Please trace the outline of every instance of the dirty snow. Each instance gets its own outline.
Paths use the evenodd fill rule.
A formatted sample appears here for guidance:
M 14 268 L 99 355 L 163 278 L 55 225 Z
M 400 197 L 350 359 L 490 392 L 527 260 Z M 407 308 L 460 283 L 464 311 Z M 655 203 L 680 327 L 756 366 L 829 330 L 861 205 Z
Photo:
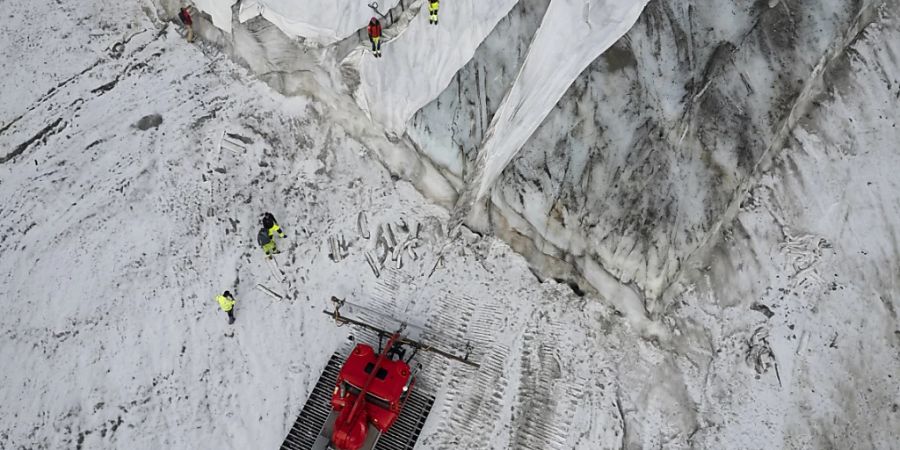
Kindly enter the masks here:
M 437 97 L 509 9 L 502 1 L 463 43 L 426 78 L 414 69 L 449 47 L 444 26 L 483 6 L 442 2 L 441 27 L 429 27 L 420 10 L 388 32 L 396 39 L 377 62 L 356 42 L 344 60 L 347 41 L 316 51 L 260 20 L 237 23 L 229 35 L 219 34 L 200 16 L 197 28 L 228 51 L 202 41 L 189 46 L 169 19 L 174 10 L 147 11 L 136 4 L 76 0 L 61 7 L 11 0 L 0 36 L 4 101 L 0 106 L 0 322 L 0 448 L 278 448 L 328 359 L 353 330 L 335 327 L 321 312 L 332 294 L 425 326 L 457 340 L 477 343 L 480 371 L 428 357 L 421 387 L 438 397 L 417 448 L 576 449 L 619 448 L 892 448 L 900 438 L 898 283 L 896 152 L 897 24 L 892 1 L 829 69 L 810 109 L 790 132 L 788 144 L 750 178 L 746 197 L 655 303 L 649 302 L 640 283 L 624 282 L 605 261 L 555 250 L 597 245 L 552 221 L 574 218 L 540 193 L 521 189 L 510 170 L 492 186 L 504 189 L 490 213 L 499 238 L 448 228 L 455 186 L 402 136 L 409 117 Z M 275 269 L 264 263 L 254 240 L 259 215 L 272 211 L 288 233 Z M 236 324 L 229 326 L 212 297 L 225 288 L 237 294 Z M 401 86 L 382 92 L 375 81 L 394 65 L 422 92 Z M 388 225 L 409 251 L 392 259 L 377 242 Z M 545 158 L 537 170 L 565 174 L 574 162 Z M 351 82 L 359 75 L 363 110 L 337 81 Z M 46 17 L 57 33 L 39 38 L 28 31 Z M 219 3 L 203 5 L 220 28 L 227 11 Z M 534 223 L 544 223 L 546 239 L 521 233 Z M 584 294 L 545 274 L 592 288 Z M 588 131 L 598 112 L 579 110 Z M 559 260 L 578 266 L 584 278 L 573 277 Z M 373 272 L 366 254 L 385 257 Z M 279 301 L 257 288 L 258 283 L 285 297 Z M 555 127 L 561 117 L 552 113 L 541 127 Z M 607 94 L 612 105 L 626 103 L 614 91 Z M 522 205 L 498 201 L 520 193 Z M 522 8 L 520 14 L 544 14 L 540 8 Z M 729 15 L 741 25 L 751 16 Z M 586 167 L 587 156 L 569 153 Z M 648 58 L 662 67 L 672 60 Z

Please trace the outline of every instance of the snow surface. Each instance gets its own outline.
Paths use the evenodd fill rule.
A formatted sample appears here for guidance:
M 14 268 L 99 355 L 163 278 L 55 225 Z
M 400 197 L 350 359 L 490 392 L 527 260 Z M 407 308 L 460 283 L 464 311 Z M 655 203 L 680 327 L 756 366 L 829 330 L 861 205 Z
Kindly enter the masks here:
M 461 187 L 430 165 L 440 148 L 416 153 L 416 142 L 430 142 L 425 127 L 411 144 L 402 133 L 372 123 L 351 97 L 359 63 L 375 61 L 362 51 L 344 60 L 351 39 L 320 50 L 301 44 L 260 18 L 220 34 L 199 16 L 199 34 L 225 46 L 226 52 L 204 42 L 188 45 L 174 27 L 137 4 L 76 0 L 60 5 L 8 0 L 1 35 L 4 100 L 0 105 L 0 342 L 0 448 L 277 448 L 331 354 L 344 346 L 350 330 L 333 326 L 320 312 L 332 294 L 478 345 L 479 372 L 428 357 L 421 386 L 438 396 L 417 448 L 576 449 L 619 448 L 893 448 L 900 439 L 900 356 L 898 213 L 896 100 L 900 30 L 898 2 L 820 2 L 814 11 L 792 2 L 736 2 L 732 5 L 653 1 L 629 35 L 584 71 L 492 187 L 491 230 L 507 242 L 462 230 L 450 236 L 447 206 Z M 458 94 L 457 102 L 425 106 L 415 120 L 437 125 L 450 115 L 455 136 L 477 121 L 482 131 L 513 81 L 509 69 L 524 60 L 523 42 L 545 15 L 544 7 L 519 4 L 473 50 L 478 62 L 456 61 L 458 80 L 481 80 L 475 89 L 439 88 L 428 102 Z M 389 223 L 403 240 L 421 224 L 421 243 L 402 265 L 388 258 L 377 278 L 365 262 L 365 252 L 377 252 L 375 237 Z M 263 262 L 253 241 L 260 212 L 272 210 L 289 233 L 277 261 L 286 274 L 281 283 Z M 387 31 L 401 43 L 425 42 L 437 32 L 418 16 Z M 212 297 L 225 288 L 237 293 L 237 322 L 229 328 Z M 563 283 L 536 281 L 535 275 L 594 286 L 582 297 Z M 329 238 L 347 242 L 341 261 L 329 259 Z M 278 302 L 255 288 L 260 282 L 289 299 Z M 45 20 L 56 33 L 38 37 L 29 31 Z M 476 158 L 467 148 L 458 168 L 462 177 Z M 173 2 L 159 0 L 159 17 L 171 18 Z M 366 214 L 370 238 L 359 231 L 359 212 Z M 659 298 L 646 295 L 661 278 Z M 677 215 L 655 215 L 674 203 Z M 509 53 L 490 63 L 492 51 Z
M 335 0 L 327 2 L 313 2 L 305 0 L 243 0 L 240 5 L 239 21 L 244 22 L 260 15 L 291 37 L 304 37 L 307 41 L 320 45 L 332 44 L 349 36 L 366 27 L 370 18 L 378 15 L 369 5 L 371 1 L 361 0 Z M 378 11 L 383 14 L 398 4 L 401 0 L 383 0 L 378 3 Z

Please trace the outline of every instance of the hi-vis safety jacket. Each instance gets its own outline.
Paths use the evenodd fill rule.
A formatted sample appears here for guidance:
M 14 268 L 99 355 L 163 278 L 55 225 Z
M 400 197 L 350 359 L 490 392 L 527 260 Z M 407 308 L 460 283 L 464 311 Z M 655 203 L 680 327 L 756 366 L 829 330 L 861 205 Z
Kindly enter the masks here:
M 433 13 L 437 11 L 439 6 L 439 2 L 435 1 L 436 2 L 429 2 L 428 8 L 429 12 Z
M 216 298 L 221 308 L 225 312 L 232 311 L 235 301 L 223 295 L 218 295 Z
M 271 237 L 277 232 L 279 236 L 283 238 L 285 237 L 285 235 L 278 224 L 274 223 L 268 230 L 268 236 Z

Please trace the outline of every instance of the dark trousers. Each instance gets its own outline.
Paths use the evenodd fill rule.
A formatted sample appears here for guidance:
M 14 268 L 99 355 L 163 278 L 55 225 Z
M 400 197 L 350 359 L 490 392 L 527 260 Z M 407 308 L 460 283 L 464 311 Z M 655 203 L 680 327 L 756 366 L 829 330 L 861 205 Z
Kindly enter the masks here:
M 233 312 L 233 308 L 232 310 L 227 311 L 228 319 L 229 319 L 228 323 L 230 324 L 234 323 L 235 319 Z

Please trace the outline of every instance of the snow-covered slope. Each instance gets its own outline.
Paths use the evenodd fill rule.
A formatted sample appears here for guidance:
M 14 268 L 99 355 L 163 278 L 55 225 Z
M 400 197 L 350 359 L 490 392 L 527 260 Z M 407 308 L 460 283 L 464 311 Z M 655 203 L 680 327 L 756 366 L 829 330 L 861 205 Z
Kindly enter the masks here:
M 5 105 L 23 118 L 0 133 L 0 148 L 24 148 L 0 165 L 0 263 L 1 317 L 0 448 L 276 448 L 292 423 L 329 355 L 342 346 L 348 330 L 335 327 L 321 313 L 326 297 L 337 295 L 478 342 L 484 368 L 476 374 L 454 366 L 428 366 L 425 373 L 439 399 L 422 435 L 422 448 L 595 448 L 600 439 L 621 440 L 623 424 L 612 383 L 600 387 L 587 380 L 641 376 L 648 359 L 662 358 L 660 350 L 646 347 L 646 357 L 635 358 L 640 344 L 604 305 L 578 297 L 563 285 L 537 283 L 523 259 L 497 240 L 465 233 L 455 241 L 446 237 L 447 212 L 428 203 L 404 181 L 395 183 L 366 147 L 334 123 L 341 112 L 310 98 L 282 98 L 208 47 L 187 45 L 174 29 L 145 19 L 138 22 L 145 29 L 114 55 L 81 61 L 90 71 L 52 65 L 53 72 L 35 74 L 35 81 L 71 73 L 71 81 L 46 95 L 31 91 L 29 106 Z M 363 257 L 375 244 L 359 235 L 357 218 L 365 210 L 371 232 L 388 223 L 422 224 L 419 259 L 409 259 L 398 269 L 391 260 L 376 279 Z M 253 241 L 259 212 L 272 210 L 289 233 L 278 259 L 287 276 L 283 284 L 274 279 Z M 237 295 L 236 323 L 229 328 L 212 297 L 224 288 Z M 341 234 L 349 245 L 345 260 L 330 261 L 327 239 Z M 62 48 L 59 41 L 48 39 L 31 51 L 48 61 Z M 290 296 L 290 301 L 276 301 L 254 288 L 258 282 Z M 591 409 L 576 419 L 568 412 L 586 405 Z M 82 11 L 98 11 L 99 5 L 85 2 Z M 598 361 L 593 348 L 610 348 Z M 224 138 L 238 144 L 221 147 Z
M 747 448 L 770 442 L 784 448 L 895 448 L 898 442 L 900 393 L 898 389 L 900 326 L 898 291 L 900 264 L 898 253 L 900 190 L 894 172 L 900 165 L 900 156 L 894 147 L 900 136 L 895 110 L 900 94 L 900 85 L 883 75 L 900 73 L 900 60 L 894 57 L 900 50 L 900 19 L 889 12 L 835 61 L 827 76 L 828 88 L 813 98 L 816 105 L 792 132 L 788 146 L 763 168 L 733 220 L 723 226 L 723 238 L 683 280 L 688 290 L 677 297 L 672 313 L 679 321 L 700 321 L 707 331 L 710 353 L 739 344 L 758 329 L 767 334 L 773 358 L 759 378 L 736 376 L 733 359 L 711 357 L 707 374 L 709 386 L 701 402 L 709 417 L 738 417 L 742 420 L 721 422 L 717 429 L 698 432 L 697 442 L 707 447 L 723 441 Z M 713 402 L 719 395 L 753 401 Z
M 385 58 L 375 61 L 358 31 L 328 46 L 290 36 L 262 17 L 231 22 L 231 2 L 198 3 L 220 27 L 197 15 L 198 44 L 188 46 L 169 21 L 178 2 L 158 0 L 155 14 L 138 3 L 77 0 L 60 4 L 8 0 L 0 25 L 0 64 L 10 75 L 1 80 L 0 137 L 0 354 L 0 448 L 277 448 L 332 352 L 343 347 L 348 332 L 323 319 L 324 298 L 337 295 L 477 344 L 480 372 L 428 359 L 421 387 L 434 390 L 438 398 L 418 445 L 425 449 L 769 448 L 890 448 L 900 440 L 896 374 L 900 371 L 898 210 L 896 105 L 900 30 L 898 1 L 650 2 L 630 31 L 580 73 L 552 110 L 522 109 L 505 129 L 547 115 L 491 186 L 483 230 L 504 238 L 448 231 L 449 207 L 471 178 L 488 125 L 529 69 L 521 65 L 548 43 L 532 37 L 549 18 L 548 0 L 492 4 L 507 11 L 471 25 L 478 31 L 462 43 L 471 58 L 448 57 L 422 92 L 391 86 L 396 98 L 374 91 L 362 111 L 351 96 L 396 65 L 403 74 L 396 84 L 415 84 L 417 58 L 437 58 L 414 44 L 440 49 L 455 3 L 443 1 L 440 27 L 424 25 L 420 2 L 397 4 L 408 13 L 386 30 Z M 376 251 L 371 235 L 391 223 L 402 240 L 420 223 L 422 239 L 413 256 L 387 261 L 376 278 L 364 255 Z M 273 211 L 289 233 L 277 259 L 285 274 L 283 283 L 261 259 L 253 240 L 260 212 Z M 212 297 L 227 287 L 238 294 L 237 323 L 229 328 Z M 329 256 L 332 237 L 347 242 L 340 259 Z M 279 302 L 255 288 L 259 282 L 290 298 Z M 38 36 L 31 31 L 46 22 L 57 32 Z M 516 94 L 526 100 L 549 93 L 530 89 Z

